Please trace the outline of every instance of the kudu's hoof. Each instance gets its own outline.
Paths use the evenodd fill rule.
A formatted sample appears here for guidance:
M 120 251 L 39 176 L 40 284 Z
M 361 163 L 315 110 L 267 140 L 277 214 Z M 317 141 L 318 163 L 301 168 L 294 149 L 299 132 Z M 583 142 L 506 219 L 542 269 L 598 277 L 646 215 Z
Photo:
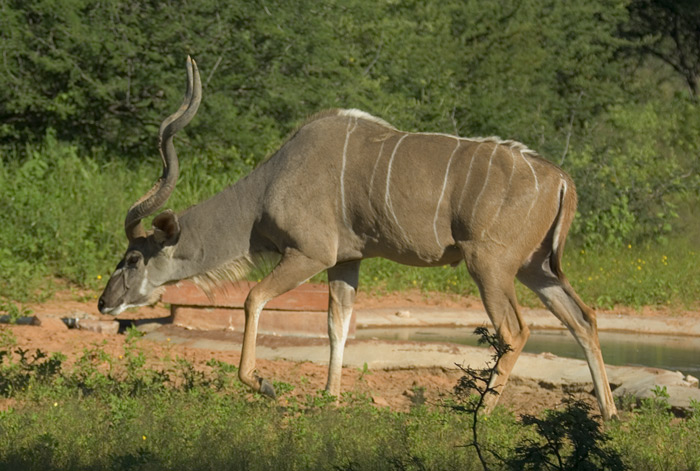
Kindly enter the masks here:
M 260 379 L 260 386 L 259 393 L 260 393 L 272 399 L 276 399 L 276 393 L 274 388 L 271 383 L 264 379 Z

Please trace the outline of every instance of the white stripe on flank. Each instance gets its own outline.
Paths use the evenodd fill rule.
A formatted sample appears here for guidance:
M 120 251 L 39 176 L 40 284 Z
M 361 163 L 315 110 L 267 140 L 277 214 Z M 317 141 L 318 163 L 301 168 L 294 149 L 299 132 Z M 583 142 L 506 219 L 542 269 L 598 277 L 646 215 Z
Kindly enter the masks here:
M 402 142 L 409 134 L 404 134 L 398 141 L 393 151 L 387 167 L 387 176 L 385 192 L 385 204 L 387 208 L 391 214 L 398 228 L 400 229 L 404 236 L 405 241 L 409 242 L 407 235 L 405 231 L 400 224 L 393 208 L 390 196 L 390 184 L 392 165 L 398 149 Z
M 474 220 L 477 208 L 478 208 L 479 202 L 487 186 L 490 174 L 493 156 L 494 156 L 500 145 L 494 142 L 494 148 L 489 158 L 489 160 L 486 177 L 485 177 L 483 185 L 474 203 L 472 212 L 471 221 L 472 227 L 474 224 Z
M 433 222 L 433 226 L 436 242 L 438 247 L 442 247 L 441 246 L 437 229 L 437 222 L 440 208 L 444 195 L 447 183 L 450 168 L 454 157 L 459 147 L 460 147 L 461 141 L 457 138 L 457 144 L 451 154 L 446 168 L 445 175 L 440 195 L 439 197 Z
M 539 188 L 538 179 L 533 167 L 523 154 L 521 150 L 520 154 L 522 158 L 527 164 L 529 166 L 533 176 L 535 185 L 535 194 L 533 198 L 525 219 L 527 221 L 532 210 L 539 195 Z
M 512 160 L 512 164 L 511 173 L 507 184 L 505 188 L 506 190 L 501 201 L 497 210 L 494 214 L 491 221 L 488 226 L 485 227 L 481 234 L 482 239 L 487 232 L 498 218 L 505 202 L 506 201 L 508 192 L 510 188 L 515 170 L 515 157 L 513 154 L 513 149 L 512 147 L 509 149 Z
M 477 145 L 477 147 L 471 156 L 471 159 L 466 177 L 464 183 L 457 210 L 458 214 L 461 210 L 461 207 L 465 196 L 472 167 L 473 164 L 476 159 L 476 155 L 480 148 L 483 144 L 483 141 Z
M 368 197 L 370 201 L 370 207 L 372 207 L 371 203 L 372 199 L 373 188 L 376 171 L 382 156 L 383 152 L 384 145 L 386 141 L 382 141 L 380 148 L 379 153 L 375 162 L 371 176 L 368 193 Z
M 347 156 L 347 152 L 350 135 L 353 133 L 357 126 L 357 117 L 354 117 L 354 119 L 349 119 L 347 128 L 346 133 L 346 137 L 343 150 L 340 180 L 341 201 L 343 218 L 345 224 L 348 229 L 350 229 L 350 225 L 348 220 L 347 213 L 345 198 L 344 178 L 345 174 Z M 349 126 L 353 124 L 352 128 Z

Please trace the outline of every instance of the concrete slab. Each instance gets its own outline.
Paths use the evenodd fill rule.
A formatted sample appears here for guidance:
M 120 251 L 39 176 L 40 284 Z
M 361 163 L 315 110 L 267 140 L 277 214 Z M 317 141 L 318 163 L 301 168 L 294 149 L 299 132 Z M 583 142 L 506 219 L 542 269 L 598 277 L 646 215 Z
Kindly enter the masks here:
M 454 309 L 439 307 L 403 307 L 399 308 L 383 308 L 361 309 L 356 311 L 358 328 L 451 326 L 472 328 L 485 325 L 491 327 L 490 321 L 485 311 L 477 309 Z M 662 317 L 654 318 L 605 313 L 598 313 L 598 329 L 602 331 L 691 336 L 700 336 L 700 323 L 696 319 L 679 317 L 675 318 Z M 544 309 L 523 309 L 523 316 L 532 330 L 544 330 L 548 329 L 565 330 L 565 326 L 552 314 Z
M 310 311 L 294 310 L 287 311 L 265 310 L 260 317 L 257 331 L 262 334 L 309 337 L 326 337 L 328 333 L 328 326 L 327 313 L 323 311 Z M 172 324 L 194 330 L 220 330 L 243 331 L 245 324 L 245 315 L 243 309 L 207 307 L 172 306 Z M 350 319 L 349 336 L 354 337 L 356 328 L 355 315 Z

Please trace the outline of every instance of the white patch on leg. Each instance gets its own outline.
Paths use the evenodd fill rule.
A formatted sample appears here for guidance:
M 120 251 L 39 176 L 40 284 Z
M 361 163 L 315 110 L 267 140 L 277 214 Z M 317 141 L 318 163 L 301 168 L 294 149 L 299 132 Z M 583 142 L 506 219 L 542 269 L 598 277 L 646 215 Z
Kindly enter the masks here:
M 334 316 L 329 311 L 328 325 L 329 323 L 330 356 L 327 383 L 327 388 L 331 393 L 336 394 L 340 391 L 332 391 L 334 383 L 340 387 L 344 349 L 347 339 L 352 316 L 352 307 L 348 308 L 339 303 L 337 309 L 339 310 L 342 324 L 337 326 L 334 321 Z M 336 335 L 336 330 L 340 326 L 340 336 Z

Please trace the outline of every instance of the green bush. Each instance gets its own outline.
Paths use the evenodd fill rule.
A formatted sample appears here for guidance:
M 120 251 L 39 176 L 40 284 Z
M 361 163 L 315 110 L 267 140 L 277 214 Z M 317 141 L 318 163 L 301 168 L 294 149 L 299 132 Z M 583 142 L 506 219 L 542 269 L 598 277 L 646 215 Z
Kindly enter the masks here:
M 671 236 L 678 217 L 677 208 L 685 198 L 696 198 L 700 181 L 700 164 L 693 156 L 697 148 L 700 114 L 696 105 L 685 99 L 677 98 L 668 103 L 649 102 L 639 105 L 614 106 L 606 114 L 595 136 L 591 138 L 590 143 L 571 153 L 570 170 L 577 184 L 581 205 L 574 232 L 588 246 L 622 246 L 647 240 L 666 240 Z

